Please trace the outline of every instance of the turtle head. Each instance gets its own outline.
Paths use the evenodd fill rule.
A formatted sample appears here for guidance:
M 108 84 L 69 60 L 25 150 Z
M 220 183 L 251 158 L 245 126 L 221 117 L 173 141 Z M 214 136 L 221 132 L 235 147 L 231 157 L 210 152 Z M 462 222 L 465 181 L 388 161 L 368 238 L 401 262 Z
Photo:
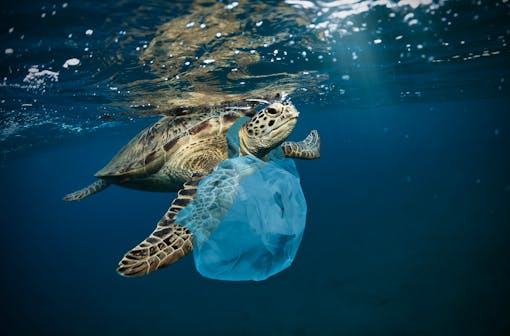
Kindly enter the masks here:
M 299 113 L 291 103 L 287 102 L 276 102 L 271 104 L 256 114 L 239 129 L 240 149 L 240 155 L 252 154 L 260 158 L 264 156 L 273 149 L 278 146 L 290 135 L 296 124 Z

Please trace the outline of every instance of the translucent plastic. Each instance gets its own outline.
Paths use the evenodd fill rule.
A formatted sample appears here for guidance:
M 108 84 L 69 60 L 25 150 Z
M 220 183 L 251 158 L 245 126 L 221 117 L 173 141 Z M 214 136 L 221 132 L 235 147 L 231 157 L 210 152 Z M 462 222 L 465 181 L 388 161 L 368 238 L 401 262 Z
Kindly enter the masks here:
M 290 159 L 280 159 L 274 158 L 267 163 L 253 156 L 245 156 L 227 160 L 220 164 L 217 170 L 201 182 L 195 200 L 179 214 L 177 221 L 182 225 L 188 226 L 194 235 L 194 258 L 197 271 L 205 277 L 223 280 L 263 280 L 281 271 L 291 265 L 300 244 L 305 227 L 306 215 L 306 202 L 300 184 L 299 177 L 294 162 Z

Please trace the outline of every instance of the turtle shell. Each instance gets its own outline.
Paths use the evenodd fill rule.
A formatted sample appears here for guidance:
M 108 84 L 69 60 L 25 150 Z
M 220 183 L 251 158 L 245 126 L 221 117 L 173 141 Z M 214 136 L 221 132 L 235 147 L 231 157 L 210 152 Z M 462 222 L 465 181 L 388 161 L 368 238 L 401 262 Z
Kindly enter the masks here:
M 218 109 L 209 109 L 195 109 L 193 110 L 181 109 L 177 115 L 165 116 L 152 125 L 142 131 L 132 139 L 123 147 L 119 151 L 106 166 L 97 172 L 95 176 L 99 178 L 120 180 L 134 177 L 139 178 L 149 175 L 158 171 L 169 157 L 168 153 L 178 145 L 179 140 L 185 136 L 198 134 L 202 132 L 209 133 L 211 126 L 219 124 L 209 122 L 215 118 L 223 118 L 228 121 L 229 126 L 239 118 L 246 115 L 249 115 L 251 111 L 243 110 L 233 110 L 229 111 L 222 108 Z

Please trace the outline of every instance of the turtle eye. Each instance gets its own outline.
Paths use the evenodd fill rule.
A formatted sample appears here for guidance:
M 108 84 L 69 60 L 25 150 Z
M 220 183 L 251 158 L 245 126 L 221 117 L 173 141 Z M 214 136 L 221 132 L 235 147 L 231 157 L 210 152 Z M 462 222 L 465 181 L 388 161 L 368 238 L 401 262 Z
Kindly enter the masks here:
M 272 107 L 268 107 L 266 110 L 269 114 L 273 115 L 277 114 L 277 110 L 276 109 Z

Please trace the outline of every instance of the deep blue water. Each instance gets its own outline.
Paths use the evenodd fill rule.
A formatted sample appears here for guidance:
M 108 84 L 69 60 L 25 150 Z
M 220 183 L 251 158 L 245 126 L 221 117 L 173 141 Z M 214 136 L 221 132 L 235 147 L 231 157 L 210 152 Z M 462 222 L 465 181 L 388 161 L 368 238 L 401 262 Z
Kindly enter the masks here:
M 260 36 L 271 36 L 276 31 L 292 31 L 296 44 L 284 39 L 256 50 L 263 57 L 248 69 L 252 75 L 307 71 L 322 77 L 290 95 L 302 115 L 291 139 L 300 140 L 312 129 L 318 129 L 322 140 L 322 158 L 314 161 L 296 161 L 308 206 L 307 226 L 299 252 L 291 268 L 263 282 L 223 282 L 202 278 L 195 270 L 191 256 L 144 278 L 128 279 L 115 274 L 117 260 L 151 231 L 175 195 L 143 192 L 114 187 L 78 203 L 63 203 L 62 196 L 93 181 L 92 177 L 133 135 L 156 119 L 152 116 L 165 106 L 152 103 L 172 90 L 155 67 L 140 54 L 167 21 L 207 8 L 184 2 L 168 4 L 164 1 L 66 2 L 23 1 L 2 5 L 0 25 L 0 202 L 2 274 L 0 331 L 4 335 L 506 335 L 510 334 L 510 67 L 510 3 L 506 1 L 407 1 L 270 2 L 296 11 L 310 20 L 305 26 L 291 26 L 291 22 L 262 22 Z M 220 79 L 214 87 L 230 92 L 248 92 L 260 83 L 247 79 L 246 84 Z M 33 67 L 59 75 L 40 74 L 41 81 L 26 79 Z M 79 66 L 61 67 L 72 57 L 80 60 Z M 223 10 L 243 11 L 243 1 L 236 8 Z

